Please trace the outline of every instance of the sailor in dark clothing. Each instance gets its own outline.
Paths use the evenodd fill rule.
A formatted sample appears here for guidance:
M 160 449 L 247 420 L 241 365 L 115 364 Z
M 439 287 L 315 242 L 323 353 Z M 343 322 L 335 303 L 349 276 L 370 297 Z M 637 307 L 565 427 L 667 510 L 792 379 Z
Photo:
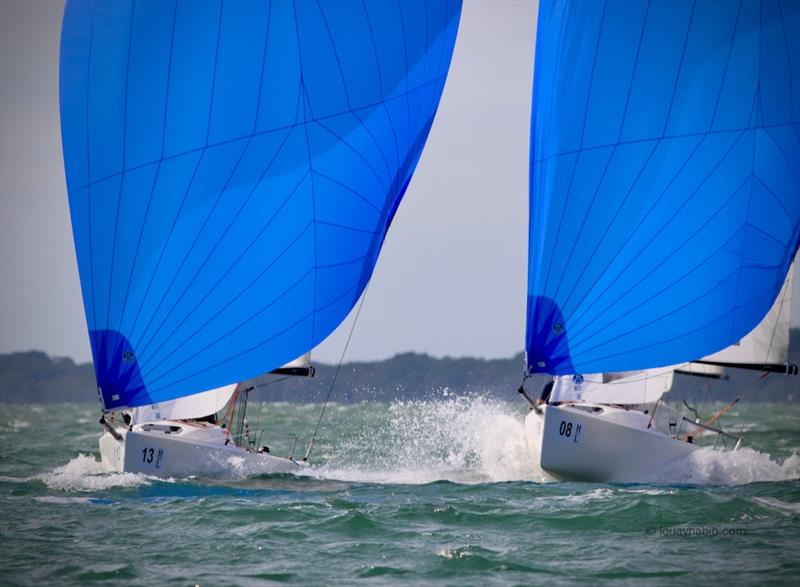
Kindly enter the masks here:
M 543 387 L 540 396 L 535 402 L 532 399 L 526 392 L 523 385 L 520 385 L 518 391 L 525 399 L 529 403 L 531 410 L 539 414 L 543 413 L 540 406 L 548 403 L 554 386 L 555 378 L 551 378 Z
M 554 386 L 554 379 L 550 379 L 543 387 L 539 398 L 536 402 L 537 407 L 542 405 L 548 403 L 551 394 Z

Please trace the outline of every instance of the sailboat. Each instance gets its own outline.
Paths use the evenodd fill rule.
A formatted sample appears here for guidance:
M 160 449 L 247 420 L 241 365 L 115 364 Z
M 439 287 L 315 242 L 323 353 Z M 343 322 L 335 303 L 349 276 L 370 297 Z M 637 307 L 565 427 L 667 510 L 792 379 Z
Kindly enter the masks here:
M 694 438 L 702 432 L 724 434 L 718 425 L 683 421 L 662 431 L 655 426 L 659 399 L 669 389 L 676 370 L 710 371 L 736 367 L 796 375 L 775 338 L 775 322 L 769 318 L 790 294 L 780 294 L 800 243 L 800 4 L 792 2 L 605 2 L 540 2 L 534 73 L 531 133 L 529 256 L 525 379 L 539 373 L 553 377 L 538 399 L 521 386 L 533 409 L 526 419 L 526 438 L 540 467 L 559 480 L 636 481 L 698 448 Z
M 306 360 L 291 365 L 320 343 L 344 320 L 365 290 L 392 219 L 412 177 L 436 112 L 450 62 L 461 9 L 460 0 L 401 1 L 389 3 L 234 1 L 101 2 L 72 0 L 66 4 L 61 37 L 60 92 L 63 151 L 74 239 L 105 432 L 100 440 L 101 456 L 113 469 L 164 476 L 227 475 L 233 465 L 247 474 L 297 470 L 303 459 L 272 455 L 247 426 L 245 411 L 249 388 L 238 384 L 266 373 L 268 377 L 312 374 Z

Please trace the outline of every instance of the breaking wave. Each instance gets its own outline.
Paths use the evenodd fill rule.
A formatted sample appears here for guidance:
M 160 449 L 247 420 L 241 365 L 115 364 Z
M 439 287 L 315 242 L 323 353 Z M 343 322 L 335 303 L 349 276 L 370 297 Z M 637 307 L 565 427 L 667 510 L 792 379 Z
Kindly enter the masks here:
M 45 483 L 48 488 L 64 491 L 80 491 L 85 492 L 106 490 L 111 488 L 130 487 L 149 484 L 151 480 L 146 476 L 141 474 L 109 472 L 108 468 L 99 460 L 89 455 L 80 454 L 65 465 L 58 467 L 51 471 L 34 477 Z

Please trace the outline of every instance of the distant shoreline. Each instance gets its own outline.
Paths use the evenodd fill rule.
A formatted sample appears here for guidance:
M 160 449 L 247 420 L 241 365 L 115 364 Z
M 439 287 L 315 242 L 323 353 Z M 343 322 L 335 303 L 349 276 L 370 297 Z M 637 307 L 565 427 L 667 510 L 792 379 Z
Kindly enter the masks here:
M 441 398 L 445 390 L 455 394 L 478 393 L 512 401 L 522 378 L 523 360 L 522 353 L 507 359 L 451 358 L 435 358 L 426 354 L 403 353 L 382 361 L 343 363 L 334 389 L 333 402 L 348 403 Z M 96 384 L 92 363 L 77 364 L 69 358 L 50 357 L 40 350 L 0 354 L 0 403 L 89 403 L 96 400 Z M 729 370 L 727 380 L 713 383 L 713 400 L 729 401 L 736 397 L 746 401 L 775 403 L 800 402 L 800 376 L 773 375 L 760 379 L 761 374 L 753 371 Z M 294 378 L 260 388 L 257 398 L 263 401 L 311 403 L 324 400 L 336 366 L 318 362 L 315 378 Z M 708 401 L 709 396 L 693 377 L 677 377 L 668 398 L 678 400 Z M 791 332 L 790 361 L 800 364 L 800 328 Z M 530 382 L 529 388 L 535 392 L 546 378 L 540 377 Z

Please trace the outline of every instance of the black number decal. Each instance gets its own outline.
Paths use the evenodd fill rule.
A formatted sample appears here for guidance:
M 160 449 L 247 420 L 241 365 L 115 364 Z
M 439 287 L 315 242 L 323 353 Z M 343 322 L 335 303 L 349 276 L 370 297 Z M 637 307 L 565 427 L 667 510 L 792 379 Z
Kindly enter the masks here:
M 151 463 L 153 462 L 154 454 L 154 449 L 152 448 L 144 448 L 143 451 L 143 463 Z
M 573 425 L 571 422 L 561 421 L 559 428 L 559 434 L 562 436 L 570 437 L 571 435 Z

